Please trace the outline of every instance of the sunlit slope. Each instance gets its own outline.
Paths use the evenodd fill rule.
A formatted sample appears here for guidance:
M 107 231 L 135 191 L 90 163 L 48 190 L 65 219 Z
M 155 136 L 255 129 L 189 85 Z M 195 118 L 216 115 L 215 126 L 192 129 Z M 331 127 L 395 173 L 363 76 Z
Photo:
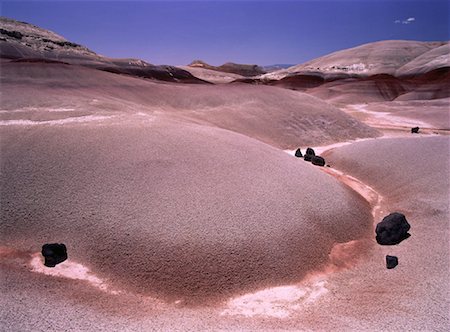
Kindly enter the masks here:
M 1 77 L 3 95 L 2 108 L 11 112 L 2 113 L 2 119 L 27 119 L 31 116 L 38 120 L 49 116 L 56 117 L 56 113 L 45 112 L 45 107 L 55 109 L 63 107 L 71 109 L 81 115 L 95 115 L 119 117 L 127 114 L 145 113 L 154 117 L 169 117 L 235 131 L 281 148 L 293 148 L 299 146 L 328 143 L 361 137 L 377 136 L 377 132 L 325 102 L 302 93 L 279 88 L 238 84 L 216 86 L 157 83 L 141 79 L 107 73 L 78 66 L 58 64 L 32 63 L 3 63 Z M 58 117 L 68 117 L 74 114 L 59 112 Z

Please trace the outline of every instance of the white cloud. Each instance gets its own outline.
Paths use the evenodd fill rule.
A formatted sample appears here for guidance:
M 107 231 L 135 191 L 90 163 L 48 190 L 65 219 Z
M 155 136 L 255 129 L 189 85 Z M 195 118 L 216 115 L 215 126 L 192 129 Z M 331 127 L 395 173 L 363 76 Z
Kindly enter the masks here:
M 403 20 L 397 19 L 393 22 L 396 24 L 410 24 L 416 21 L 415 17 L 410 17 Z
M 396 24 L 410 24 L 416 21 L 415 17 L 410 17 L 403 20 L 397 19 L 393 22 Z

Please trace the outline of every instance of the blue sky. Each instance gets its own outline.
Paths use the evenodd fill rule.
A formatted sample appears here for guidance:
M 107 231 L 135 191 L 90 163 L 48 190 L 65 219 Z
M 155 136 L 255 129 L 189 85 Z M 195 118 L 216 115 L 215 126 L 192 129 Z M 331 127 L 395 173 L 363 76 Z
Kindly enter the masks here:
M 53 31 L 76 43 L 82 44 L 101 54 L 113 57 L 131 57 L 140 58 L 155 64 L 187 64 L 198 58 L 215 65 L 227 62 L 248 63 L 266 65 L 279 63 L 296 64 L 339 50 L 378 40 L 397 39 L 428 41 L 449 39 L 449 2 L 440 0 L 409 1 L 405 0 L 379 1 L 358 0 L 310 1 L 266 1 L 262 0 L 244 1 L 6 1 L 1 0 L 1 15 L 34 24 Z

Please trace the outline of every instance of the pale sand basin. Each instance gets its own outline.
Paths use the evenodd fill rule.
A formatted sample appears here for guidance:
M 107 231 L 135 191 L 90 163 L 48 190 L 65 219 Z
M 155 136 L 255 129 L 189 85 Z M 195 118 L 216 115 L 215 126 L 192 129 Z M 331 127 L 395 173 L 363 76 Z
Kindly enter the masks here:
M 221 315 L 241 315 L 245 317 L 270 317 L 282 319 L 287 318 L 294 312 L 302 309 L 302 307 L 314 301 L 328 292 L 326 285 L 326 281 L 319 278 L 305 285 L 287 286 L 283 286 L 265 289 L 254 293 L 248 294 L 229 300 L 227 304 L 227 309 L 223 310 Z
M 375 111 L 371 111 L 367 109 L 367 104 L 354 104 L 352 105 L 348 105 L 347 108 L 349 113 L 355 112 L 356 113 L 362 113 L 368 115 L 368 117 L 362 121 L 373 127 L 383 127 L 385 126 L 390 127 L 394 126 L 405 127 L 413 127 L 417 126 L 427 128 L 431 128 L 435 127 L 431 124 L 423 121 L 394 115 L 390 112 Z
M 0 126 L 26 126 L 49 125 L 60 125 L 76 123 L 84 123 L 88 122 L 101 121 L 115 117 L 113 116 L 88 115 L 87 116 L 71 117 L 55 120 L 46 120 L 38 121 L 22 119 L 16 120 L 0 120 Z
M 327 287 L 329 275 L 340 271 L 351 268 L 357 264 L 360 258 L 360 252 L 366 252 L 367 248 L 363 240 L 354 240 L 344 243 L 335 244 L 331 250 L 328 264 L 320 270 L 308 274 L 300 283 L 268 288 L 229 299 L 220 315 L 241 316 L 247 318 L 265 318 L 288 319 L 292 316 L 302 312 L 309 306 L 313 305 L 321 298 L 327 295 L 329 291 Z
M 14 109 L 4 110 L 0 110 L 0 114 L 16 113 L 31 112 L 72 112 L 77 110 L 74 108 L 63 107 L 55 108 L 35 107 L 23 107 L 25 108 Z
M 446 134 L 450 129 L 450 101 L 448 97 L 443 99 L 423 101 L 405 101 L 377 102 L 361 104 L 352 104 L 342 107 L 341 110 L 357 118 L 366 124 L 382 131 L 395 129 L 400 130 L 409 130 L 410 128 L 418 126 L 426 133 L 431 133 L 436 132 Z
M 50 276 L 55 277 L 72 279 L 85 281 L 91 286 L 95 287 L 101 290 L 109 293 L 115 295 L 122 293 L 116 290 L 112 290 L 110 286 L 108 286 L 107 282 L 101 279 L 91 272 L 89 268 L 79 263 L 73 261 L 69 259 L 51 268 L 45 266 L 43 262 L 43 258 L 41 253 L 36 253 L 31 256 L 32 257 L 29 263 L 30 268 L 32 272 L 41 273 Z

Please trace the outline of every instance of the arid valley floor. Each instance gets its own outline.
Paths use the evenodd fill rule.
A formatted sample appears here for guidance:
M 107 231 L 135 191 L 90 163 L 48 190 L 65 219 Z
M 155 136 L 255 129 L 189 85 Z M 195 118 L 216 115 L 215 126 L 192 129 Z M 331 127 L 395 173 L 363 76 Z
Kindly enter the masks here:
M 450 79 L 448 42 L 381 41 L 337 52 L 302 65 L 251 76 L 247 72 L 256 68 L 233 64 L 218 69 L 199 62 L 184 67 L 156 66 L 134 59 L 112 59 L 101 56 L 52 32 L 6 18 L 0 18 L 1 94 L 0 125 L 1 166 L 0 331 L 447 331 L 450 327 L 449 245 L 450 141 Z M 396 211 L 404 214 L 411 225 L 410 238 L 395 246 L 379 246 L 375 240 L 375 226 L 385 215 Z M 40 253 L 43 243 L 65 243 L 69 259 L 53 268 L 45 267 Z M 294 156 L 295 149 L 309 147 L 325 158 L 328 168 L 314 165 Z M 386 269 L 385 255 L 398 255 L 399 265 L 394 269 Z M 418 125 L 419 134 L 410 133 Z

